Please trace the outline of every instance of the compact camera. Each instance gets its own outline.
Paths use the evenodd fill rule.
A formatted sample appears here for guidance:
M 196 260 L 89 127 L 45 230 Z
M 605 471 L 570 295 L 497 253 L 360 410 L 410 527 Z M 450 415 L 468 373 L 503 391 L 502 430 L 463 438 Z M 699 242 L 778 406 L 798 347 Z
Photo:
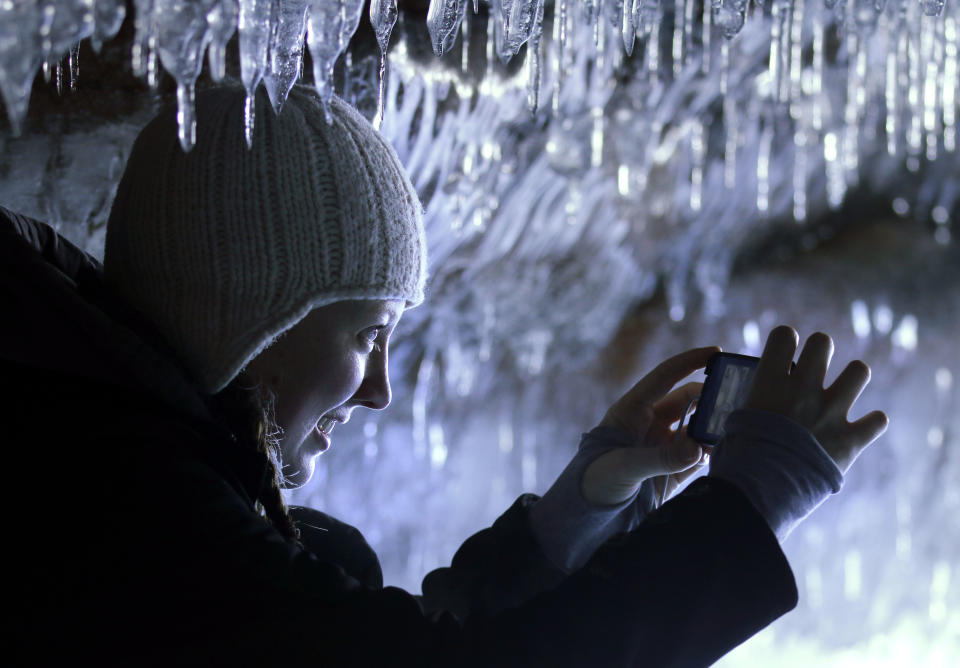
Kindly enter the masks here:
M 743 405 L 750 388 L 759 358 L 731 353 L 717 353 L 709 359 L 705 369 L 706 377 L 696 410 L 689 425 L 688 434 L 695 440 L 701 443 L 711 445 L 718 443 L 724 435 L 724 425 L 729 414 Z

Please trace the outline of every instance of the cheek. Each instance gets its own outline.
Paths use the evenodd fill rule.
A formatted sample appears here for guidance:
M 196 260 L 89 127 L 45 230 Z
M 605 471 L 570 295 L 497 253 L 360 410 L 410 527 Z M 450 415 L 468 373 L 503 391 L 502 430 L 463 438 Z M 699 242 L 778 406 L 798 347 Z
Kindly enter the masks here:
M 333 359 L 329 358 L 322 363 L 317 370 L 316 379 L 321 402 L 327 405 L 320 407 L 325 411 L 340 405 L 353 396 L 362 382 L 365 371 L 365 361 L 362 356 L 350 354 L 345 354 Z

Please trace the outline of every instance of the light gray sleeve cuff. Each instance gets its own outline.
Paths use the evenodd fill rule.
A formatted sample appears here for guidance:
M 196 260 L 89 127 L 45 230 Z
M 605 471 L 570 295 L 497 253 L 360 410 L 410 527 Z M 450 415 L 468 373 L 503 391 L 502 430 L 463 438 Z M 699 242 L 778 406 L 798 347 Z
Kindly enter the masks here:
M 709 475 L 726 480 L 736 485 L 748 497 L 767 522 L 782 543 L 795 526 L 825 500 L 829 495 L 841 491 L 843 474 L 810 431 L 787 417 L 764 411 L 742 409 L 730 414 L 725 427 L 725 437 L 712 453 Z
M 596 458 L 614 448 L 635 445 L 629 436 L 618 430 L 606 427 L 598 427 L 582 436 L 578 452 L 546 493 L 530 508 L 529 517 L 531 529 L 545 555 L 556 566 L 569 573 L 579 569 L 602 544 L 613 535 L 634 529 L 654 506 L 654 490 L 651 480 L 644 481 L 637 495 L 621 504 L 609 506 L 592 505 L 582 497 L 580 484 L 585 470 Z

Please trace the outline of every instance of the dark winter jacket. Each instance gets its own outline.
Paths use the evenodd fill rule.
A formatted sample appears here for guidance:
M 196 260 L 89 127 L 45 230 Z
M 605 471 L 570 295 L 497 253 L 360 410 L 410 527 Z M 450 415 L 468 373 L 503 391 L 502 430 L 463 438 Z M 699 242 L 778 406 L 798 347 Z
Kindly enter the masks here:
M 796 589 L 789 566 L 766 523 L 736 488 L 721 480 L 703 479 L 645 519 L 637 530 L 611 539 L 580 570 L 568 576 L 550 566 L 530 533 L 525 513 L 536 497 L 524 495 L 492 526 L 468 539 L 449 566 L 426 576 L 422 599 L 382 583 L 377 559 L 356 530 L 315 511 L 298 511 L 305 547 L 289 544 L 255 512 L 254 501 L 265 479 L 262 456 L 240 449 L 144 319 L 114 297 L 103 283 L 99 264 L 45 226 L 0 208 L 0 376 L 5 390 L 0 415 L 6 460 L 7 574 L 4 596 L 13 638 L 13 664 L 331 666 L 705 666 L 796 605 Z

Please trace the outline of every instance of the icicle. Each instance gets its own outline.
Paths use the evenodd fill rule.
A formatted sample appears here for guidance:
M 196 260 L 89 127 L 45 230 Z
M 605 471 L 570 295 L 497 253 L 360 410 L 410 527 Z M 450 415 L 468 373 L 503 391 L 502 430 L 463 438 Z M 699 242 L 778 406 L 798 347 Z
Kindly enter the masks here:
M 189 152 L 195 144 L 196 138 L 195 97 L 194 82 L 177 83 L 177 110 L 178 136 L 183 152 Z
M 632 55 L 636 37 L 636 29 L 633 18 L 633 4 L 634 0 L 624 0 L 621 10 L 621 25 L 622 37 L 625 51 L 628 56 Z
M 451 35 L 455 38 L 456 32 L 464 18 L 467 6 L 467 0 L 431 0 L 428 11 L 427 20 L 427 25 L 431 38 L 431 42 L 434 54 L 441 57 L 452 44 Z
M 604 137 L 605 131 L 605 121 L 602 107 L 595 107 L 591 109 L 593 125 L 591 136 L 591 167 L 596 168 L 601 167 L 603 160 Z
M 377 111 L 373 123 L 374 127 L 379 129 L 383 121 L 387 71 L 387 52 L 392 31 L 398 17 L 397 0 L 372 0 L 370 6 L 370 20 L 375 32 L 380 52 L 380 57 L 378 77 L 378 102 Z
M 726 134 L 726 139 L 724 149 L 724 184 L 729 189 L 733 189 L 736 184 L 736 162 L 739 139 L 739 131 L 735 97 L 729 93 L 729 41 L 724 41 L 721 45 L 721 87 L 723 99 L 723 121 Z
M 691 131 L 691 154 L 692 160 L 690 196 L 690 207 L 692 211 L 700 211 L 702 204 L 702 187 L 706 153 L 706 148 L 704 138 L 704 129 L 702 124 L 698 121 L 693 123 Z
M 944 22 L 945 50 L 943 89 L 941 106 L 943 110 L 944 138 L 944 147 L 947 152 L 955 152 L 957 147 L 957 127 L 956 114 L 958 87 L 958 80 L 960 80 L 960 63 L 958 43 L 960 43 L 960 30 L 954 17 L 947 17 Z
M 45 83 L 50 83 L 52 71 L 49 60 L 44 60 L 42 64 L 42 72 L 44 79 Z
M 58 61 L 55 67 L 55 72 L 54 76 L 56 89 L 58 95 L 62 95 L 63 89 L 63 70 L 62 61 Z
M 95 17 L 95 25 L 93 34 L 90 39 L 94 51 L 99 53 L 103 43 L 115 36 L 121 27 L 126 14 L 126 5 L 119 0 L 98 0 L 94 5 Z
M 148 71 L 148 61 L 150 53 L 149 41 L 153 33 L 153 6 L 154 0 L 134 0 L 134 20 L 135 34 L 131 52 L 131 58 L 132 70 L 135 76 L 141 77 L 146 75 Z
M 465 74 L 469 74 L 470 31 L 470 22 L 467 16 L 465 16 L 461 24 L 461 71 Z
M 52 2 L 12 3 L 35 6 L 42 5 L 43 8 L 28 10 L 41 13 L 41 24 L 37 32 L 41 39 L 41 46 L 44 58 L 57 58 L 68 52 L 82 40 L 93 35 L 95 26 L 95 12 L 93 0 L 73 0 L 69 2 Z M 9 2 L 0 2 L 0 7 L 12 4 Z M 40 64 L 36 62 L 34 69 Z M 9 20 L 4 16 L 4 21 Z
M 543 0 L 514 0 L 511 7 L 505 35 L 505 47 L 512 55 L 516 55 L 522 45 L 528 41 L 537 29 L 538 23 L 542 23 L 543 11 Z
M 937 132 L 938 116 L 937 112 L 938 74 L 937 58 L 931 58 L 927 60 L 925 78 L 923 87 L 924 93 L 924 101 L 923 124 L 926 135 L 926 144 L 927 148 L 926 155 L 927 160 L 932 161 L 936 159 L 937 155 L 939 133 Z
M 245 136 L 248 147 L 252 147 L 253 133 L 255 122 L 255 100 L 256 90 L 267 68 L 268 51 L 273 15 L 273 3 L 269 0 L 240 0 L 238 25 L 241 78 L 247 95 L 244 120 Z
M 268 49 L 267 68 L 263 76 L 263 82 L 275 112 L 279 113 L 291 89 L 301 73 L 303 47 L 306 25 L 307 0 L 280 0 L 274 11 L 274 19 Z
M 806 183 L 807 158 L 806 151 L 806 129 L 798 126 L 794 135 L 794 159 L 793 182 L 793 215 L 796 222 L 801 223 L 806 220 L 807 212 Z
M 207 20 L 210 38 L 207 55 L 211 76 L 215 81 L 221 81 L 225 75 L 225 58 L 226 46 L 236 31 L 238 26 L 239 8 L 238 0 L 219 0 L 207 14 Z
M 413 390 L 412 408 L 413 449 L 415 457 L 422 459 L 427 455 L 427 408 L 435 378 L 433 355 L 432 351 L 428 351 L 424 356 L 420 364 Z
M 527 45 L 528 83 L 527 81 L 528 104 L 531 114 L 535 114 L 539 107 L 541 80 L 541 46 L 543 11 L 543 5 L 542 0 L 538 4 L 538 13 L 534 18 L 533 26 L 530 38 Z
M 254 128 L 255 128 L 255 98 L 248 94 L 245 99 L 244 110 L 244 135 L 248 148 L 252 148 Z
M 813 68 L 812 89 L 809 94 L 813 97 L 812 112 L 812 128 L 819 133 L 823 127 L 823 82 L 825 27 L 821 13 L 814 11 L 814 27 L 812 64 Z
M 917 50 L 908 40 L 908 66 L 909 86 L 908 97 L 910 124 L 907 130 L 907 151 L 908 155 L 907 166 L 911 171 L 917 171 L 920 165 L 919 161 L 922 145 L 922 106 L 921 85 L 922 81 L 921 64 L 921 58 Z
M 770 159 L 773 136 L 773 131 L 772 122 L 768 119 L 761 134 L 758 150 L 758 154 L 756 174 L 757 178 L 757 208 L 760 213 L 767 214 L 769 207 L 769 192 L 770 188 L 769 175 Z
M 307 36 L 314 69 L 314 84 L 322 101 L 326 104 L 333 95 L 333 72 L 336 61 L 345 50 L 358 25 L 364 4 L 363 0 L 311 0 Z M 327 121 L 332 120 L 328 112 Z
M 506 45 L 507 40 L 506 32 L 512 7 L 515 0 L 492 0 L 490 7 L 490 16 L 488 20 L 493 29 L 493 42 L 495 54 L 500 61 L 505 64 L 510 60 L 513 54 L 509 50 Z
M 878 0 L 853 0 L 854 4 L 853 16 L 857 30 L 861 35 L 866 36 L 870 35 L 875 31 L 882 7 L 878 7 Z
M 648 35 L 651 31 L 653 27 L 659 20 L 660 6 L 659 4 L 660 0 L 634 0 L 633 9 L 633 21 L 634 25 L 638 31 L 642 31 L 642 35 Z
M 774 0 L 771 10 L 771 30 L 768 63 L 768 69 L 770 81 L 770 98 L 776 102 L 779 102 L 780 82 L 780 56 L 782 21 L 781 18 L 781 0 Z
M 743 27 L 747 8 L 748 0 L 712 0 L 713 4 L 714 18 L 715 22 L 720 28 L 727 39 L 731 39 L 737 35 Z
M 893 156 L 897 155 L 897 128 L 898 108 L 897 103 L 898 97 L 897 93 L 898 83 L 898 62 L 896 50 L 887 53 L 885 98 L 886 112 L 886 118 L 885 127 L 887 151 L 889 155 Z
M 684 25 L 684 41 L 683 64 L 684 69 L 688 65 L 693 51 L 693 37 L 694 15 L 695 4 L 694 0 L 685 0 L 685 7 L 683 23 Z
M 148 86 L 152 89 L 156 89 L 159 83 L 159 74 L 157 50 L 156 46 L 157 40 L 155 36 L 151 35 L 147 42 L 146 71 L 146 78 Z
M 835 210 L 842 204 L 846 190 L 843 166 L 840 159 L 839 142 L 836 134 L 832 132 L 826 132 L 823 138 L 823 151 L 826 175 L 826 187 L 829 207 Z
M 658 18 L 653 22 L 647 45 L 647 68 L 650 79 L 654 82 L 658 81 L 659 77 L 660 38 L 660 29 L 661 23 Z
M 559 8 L 558 13 L 560 25 L 559 30 L 559 58 L 562 68 L 566 49 L 568 10 L 567 7 L 567 0 L 559 0 Z
M 782 103 L 790 100 L 790 81 L 789 76 L 790 72 L 791 38 L 791 5 L 794 0 L 783 0 L 781 12 L 781 31 L 780 36 L 781 44 L 779 50 L 780 59 L 779 68 L 779 85 L 776 94 L 777 100 Z
M 674 28 L 672 44 L 672 69 L 674 78 L 678 78 L 682 72 L 683 66 L 683 45 L 685 7 L 693 1 L 691 0 L 675 0 L 675 9 Z M 684 11 L 680 11 L 682 6 Z
M 801 115 L 802 79 L 803 63 L 802 59 L 803 43 L 802 39 L 804 18 L 804 0 L 794 0 L 791 17 L 790 40 L 789 79 L 790 84 L 789 91 L 789 98 L 791 102 L 790 112 L 793 119 L 799 119 Z
M 702 49 L 701 72 L 705 74 L 709 72 L 711 68 L 712 42 L 711 40 L 712 26 L 712 3 L 708 0 L 704 0 L 702 10 Z
M 843 139 L 841 145 L 841 163 L 851 183 L 856 180 L 856 175 L 859 159 L 858 153 L 859 143 L 859 108 L 857 100 L 860 95 L 862 70 L 859 64 L 860 52 L 866 53 L 860 47 L 862 42 L 856 32 L 851 30 L 847 32 L 847 44 L 848 62 L 846 103 L 844 107 L 843 124 Z
M 564 49 L 566 13 L 566 0 L 560 0 L 555 7 L 552 41 L 554 46 L 553 67 L 554 71 L 552 101 L 552 112 L 555 117 L 559 115 L 561 90 L 564 77 Z
M 940 16 L 946 0 L 921 0 L 924 15 L 931 17 L 935 17 Z
M 69 76 L 69 88 L 71 92 L 76 91 L 77 82 L 79 75 L 79 43 L 70 48 L 68 56 Z
M 208 10 L 215 0 L 206 0 L 205 2 L 179 3 L 157 12 L 153 24 L 156 51 L 164 67 L 177 82 L 179 138 L 184 151 L 192 150 L 195 135 L 195 125 L 193 103 L 195 82 L 202 68 L 204 52 L 210 39 L 207 21 Z
M 593 29 L 594 33 L 594 43 L 597 43 L 599 36 L 599 24 L 600 4 L 601 0 L 580 0 L 581 8 L 581 16 L 585 25 L 589 28 Z
M 19 36 L 25 34 L 35 34 L 40 30 L 41 14 L 34 3 L 19 3 L 8 8 L 0 9 L 3 15 L 0 25 L 0 90 L 13 136 L 19 137 L 21 133 L 21 125 L 26 115 L 33 81 L 38 66 L 43 59 L 52 60 L 49 56 L 45 56 L 36 40 L 27 40 L 22 44 Z
M 719 88 L 720 95 L 725 101 L 728 95 L 729 87 L 730 66 L 729 59 L 729 44 L 726 42 L 721 42 L 721 60 Z

